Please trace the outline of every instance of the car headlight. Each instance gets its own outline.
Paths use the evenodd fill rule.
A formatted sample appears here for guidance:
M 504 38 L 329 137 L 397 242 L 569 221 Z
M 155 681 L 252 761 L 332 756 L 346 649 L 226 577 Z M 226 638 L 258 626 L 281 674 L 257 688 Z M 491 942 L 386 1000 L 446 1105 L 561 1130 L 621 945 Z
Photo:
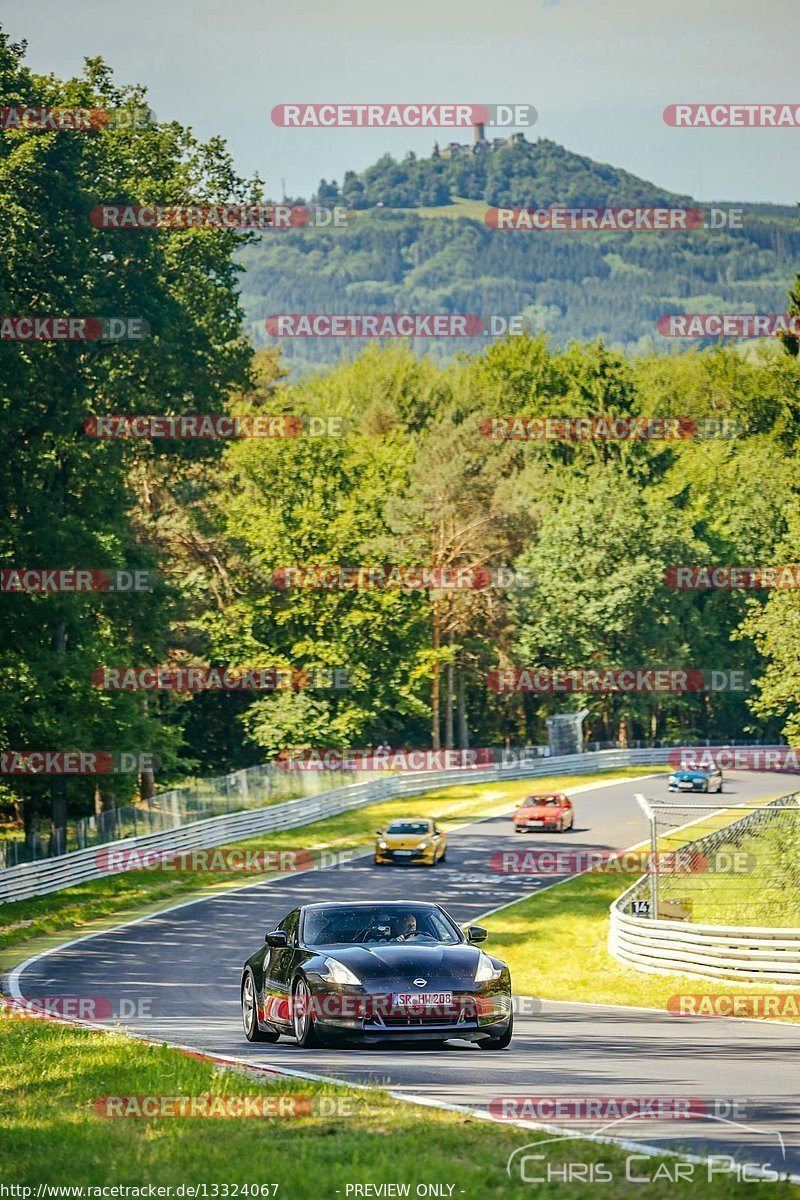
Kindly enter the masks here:
M 418 850 L 424 850 L 430 847 L 430 841 L 424 841 L 419 843 L 417 847 Z
M 495 968 L 490 958 L 481 950 L 475 976 L 475 982 L 487 982 L 499 978 L 502 972 L 501 968 Z
M 361 980 L 344 964 L 332 958 L 327 957 L 323 960 L 326 968 L 326 973 L 323 977 L 338 984 L 357 985 L 361 985 Z
M 382 850 L 388 849 L 387 848 L 387 843 L 384 841 L 380 841 L 378 844 L 378 848 Z
M 673 774 L 670 774 L 668 778 L 668 782 L 672 783 L 673 782 L 677 782 L 677 776 Z

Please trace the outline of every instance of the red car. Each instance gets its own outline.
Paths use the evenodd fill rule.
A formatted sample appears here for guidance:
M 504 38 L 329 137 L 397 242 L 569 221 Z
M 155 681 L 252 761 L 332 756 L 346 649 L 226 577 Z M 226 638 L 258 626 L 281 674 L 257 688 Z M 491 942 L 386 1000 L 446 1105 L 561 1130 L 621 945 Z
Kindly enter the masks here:
M 561 793 L 557 794 L 536 794 L 528 796 L 513 815 L 515 831 L 521 833 L 531 829 L 541 829 L 562 832 L 566 829 L 574 829 L 574 811 L 570 799 Z

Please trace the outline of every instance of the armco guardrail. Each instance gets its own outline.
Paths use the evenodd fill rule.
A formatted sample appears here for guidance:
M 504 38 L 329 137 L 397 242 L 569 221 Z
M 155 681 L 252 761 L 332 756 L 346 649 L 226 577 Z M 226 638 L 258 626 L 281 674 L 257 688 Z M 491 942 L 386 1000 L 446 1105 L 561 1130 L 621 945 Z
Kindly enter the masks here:
M 9 838 L 0 839 L 0 870 L 127 838 L 143 837 L 214 817 L 300 798 L 326 790 L 326 781 L 319 774 L 287 772 L 277 761 L 243 769 L 223 776 L 194 779 L 189 783 L 173 789 L 159 792 L 146 804 L 119 806 L 71 821 L 65 835 L 53 830 L 43 815 L 28 833 L 25 842 Z M 328 786 L 342 786 L 359 781 L 355 771 L 331 773 L 327 781 Z M 49 828 L 43 836 L 41 828 Z
M 737 981 L 800 985 L 800 928 L 703 924 L 634 915 L 626 911 L 634 900 L 646 896 L 649 879 L 644 875 L 610 905 L 609 952 L 619 961 L 646 973 L 695 975 Z M 791 793 L 683 847 L 687 851 L 712 851 L 720 844 L 730 840 L 732 832 L 742 834 L 764 823 L 770 810 L 800 803 L 797 793 Z
M 120 840 L 51 858 L 0 870 L 0 902 L 22 900 L 56 891 L 109 874 L 98 866 L 98 856 L 113 847 L 114 852 L 135 850 L 140 853 L 157 848 L 181 851 L 213 848 L 265 832 L 297 827 L 378 801 L 419 794 L 432 789 L 466 783 L 492 782 L 596 771 L 617 767 L 665 763 L 666 752 L 663 748 L 602 751 L 541 759 L 527 763 L 476 769 L 398 773 L 262 808 L 226 814 L 150 835 Z

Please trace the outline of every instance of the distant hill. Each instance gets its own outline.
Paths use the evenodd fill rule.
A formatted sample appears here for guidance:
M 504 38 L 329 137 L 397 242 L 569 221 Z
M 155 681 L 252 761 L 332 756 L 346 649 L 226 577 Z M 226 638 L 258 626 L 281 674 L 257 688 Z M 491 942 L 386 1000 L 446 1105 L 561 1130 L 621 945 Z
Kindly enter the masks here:
M 672 346 L 655 332 L 656 319 L 666 312 L 785 311 L 787 288 L 800 264 L 800 229 L 795 208 L 766 204 L 716 204 L 743 210 L 742 228 L 672 232 L 499 232 L 486 226 L 483 217 L 487 206 L 543 207 L 551 205 L 602 207 L 637 205 L 708 206 L 543 139 L 530 143 L 516 138 L 508 143 L 441 147 L 428 159 L 408 155 L 401 163 L 386 155 L 361 173 L 347 172 L 341 182 L 321 180 L 316 199 L 324 205 L 343 204 L 352 214 L 345 230 L 308 229 L 267 235 L 243 252 L 243 300 L 256 344 L 273 344 L 262 329 L 265 316 L 285 312 L 436 312 L 525 315 L 531 329 L 548 331 L 557 344 L 603 336 L 607 343 L 629 351 Z M 363 339 L 280 339 L 292 371 L 317 368 L 360 350 Z M 464 348 L 480 348 L 483 340 L 438 342 L 420 339 L 414 349 L 444 357 Z
M 617 168 L 574 153 L 547 138 L 528 143 L 521 134 L 508 139 L 494 138 L 494 145 L 486 142 L 449 145 L 440 150 L 437 145 L 431 158 L 418 159 L 411 153 L 400 163 L 387 154 L 362 173 L 346 172 L 341 186 L 322 180 L 317 194 L 321 202 L 338 202 L 355 209 L 371 208 L 380 203 L 393 209 L 448 204 L 456 197 L 485 201 L 487 205 L 542 206 L 553 204 L 605 205 L 610 206 L 644 203 L 677 204 L 690 198 L 663 189 Z

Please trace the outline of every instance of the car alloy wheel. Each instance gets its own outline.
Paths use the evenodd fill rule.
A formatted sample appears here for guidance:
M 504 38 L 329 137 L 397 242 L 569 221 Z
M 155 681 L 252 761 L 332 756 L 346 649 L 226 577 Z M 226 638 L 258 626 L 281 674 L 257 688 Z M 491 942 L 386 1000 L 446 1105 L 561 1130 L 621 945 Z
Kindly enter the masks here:
M 242 1014 L 244 1030 L 248 1040 L 252 1040 L 253 1033 L 257 1023 L 254 986 L 252 976 L 248 973 L 245 979 L 242 992 Z
M 316 1046 L 320 1043 L 316 1032 L 311 1011 L 311 992 L 305 980 L 301 978 L 296 982 L 293 992 L 292 1017 L 295 1036 L 297 1043 L 304 1048 Z

